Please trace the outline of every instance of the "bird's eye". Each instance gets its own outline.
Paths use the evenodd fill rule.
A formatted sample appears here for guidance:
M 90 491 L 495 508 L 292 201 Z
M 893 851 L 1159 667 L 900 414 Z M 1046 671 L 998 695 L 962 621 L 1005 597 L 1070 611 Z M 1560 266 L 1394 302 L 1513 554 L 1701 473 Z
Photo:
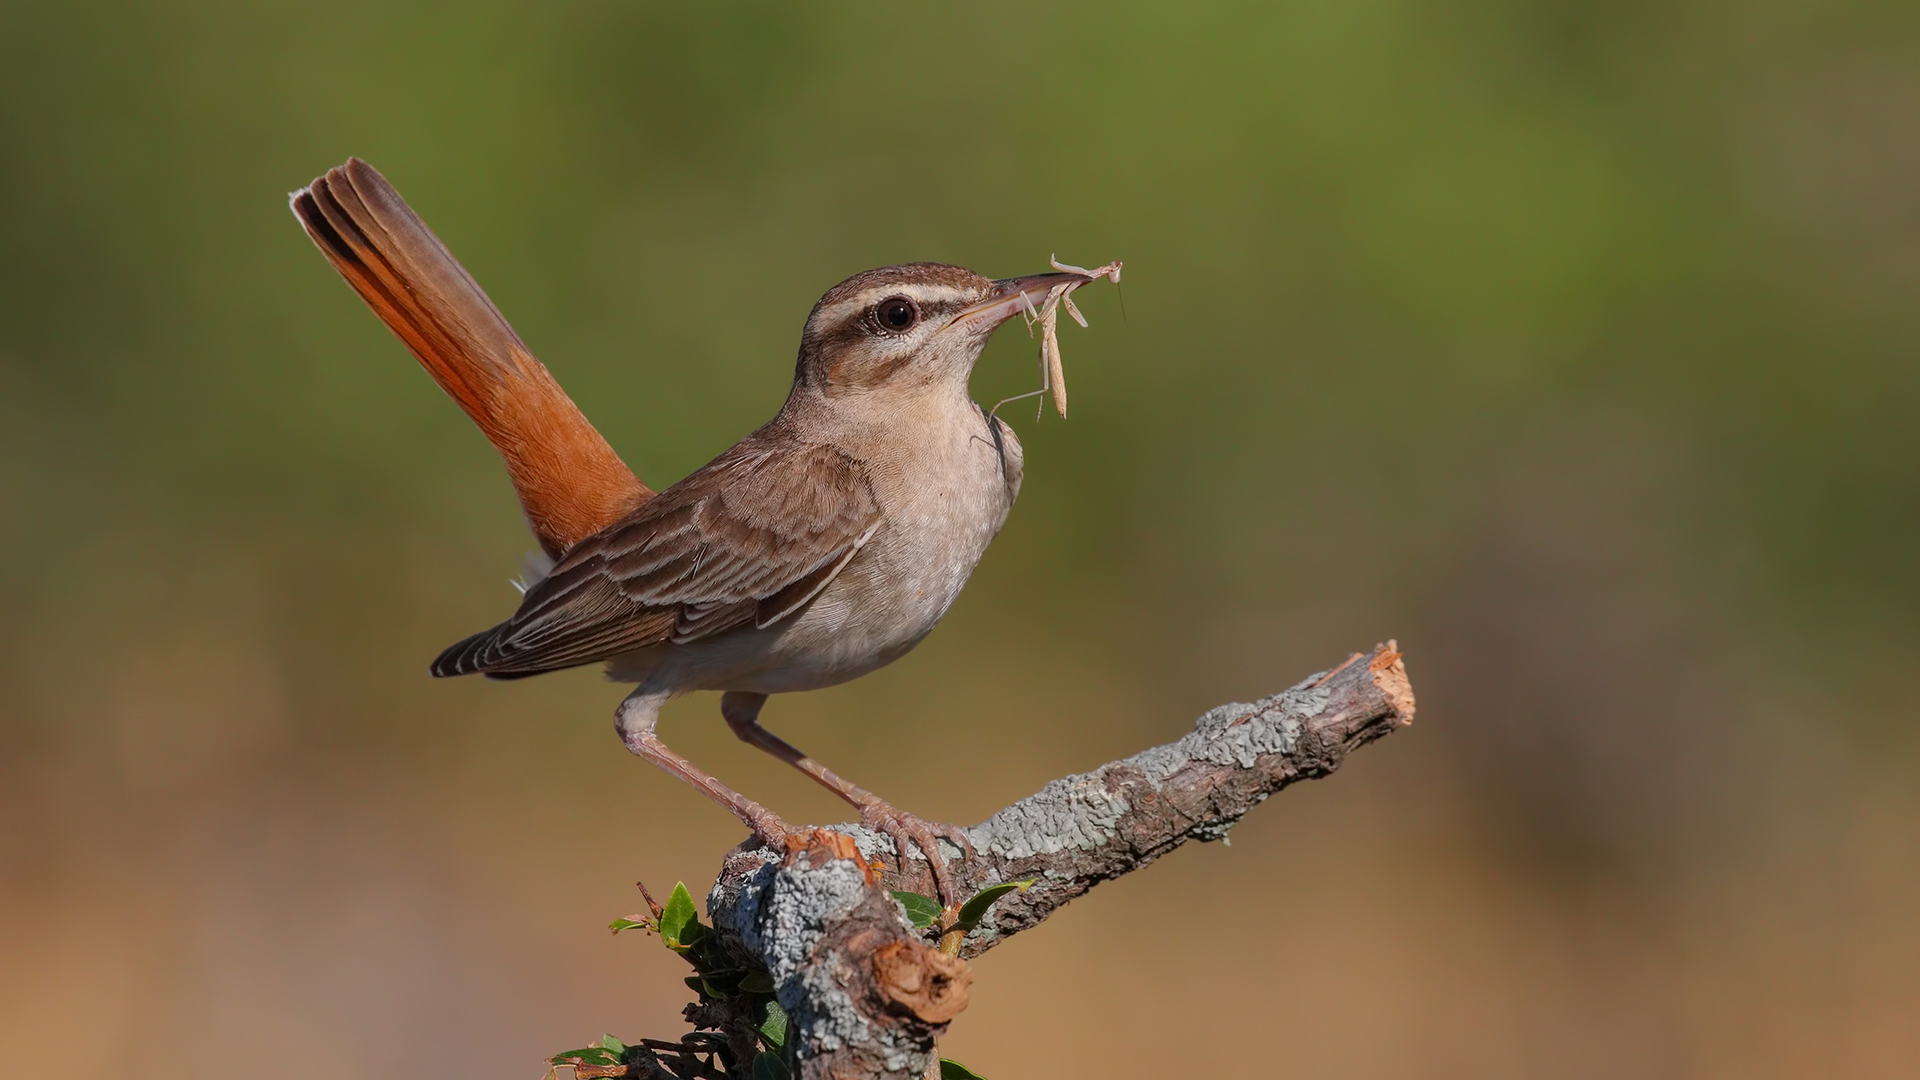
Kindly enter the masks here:
M 919 317 L 919 310 L 912 300 L 904 296 L 896 296 L 882 300 L 876 305 L 875 314 L 878 322 L 882 328 L 894 332 L 902 332 L 912 327 Z

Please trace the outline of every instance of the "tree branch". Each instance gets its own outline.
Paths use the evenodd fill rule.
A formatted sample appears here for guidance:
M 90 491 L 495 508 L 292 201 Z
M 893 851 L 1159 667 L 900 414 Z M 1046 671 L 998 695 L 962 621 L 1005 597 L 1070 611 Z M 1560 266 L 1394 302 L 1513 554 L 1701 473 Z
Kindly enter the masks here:
M 1096 884 L 1139 869 L 1190 840 L 1219 840 L 1253 807 L 1295 781 L 1327 776 L 1355 749 L 1412 722 L 1415 700 L 1397 649 L 1392 641 L 1257 703 L 1222 705 L 1206 713 L 1182 739 L 1053 783 L 966 831 L 974 852 L 946 851 L 962 896 L 999 883 L 1033 880 L 1031 888 L 1003 896 L 961 941 L 958 957 L 934 948 L 943 927 L 915 930 L 890 891 L 934 892 L 928 866 L 916 850 L 902 867 L 892 839 L 849 824 L 791 839 L 785 851 L 744 845 L 730 853 L 707 902 L 716 933 L 706 963 L 767 974 L 791 1025 L 778 1057 L 804 1078 L 917 1078 L 933 1067 L 935 1040 L 966 1004 L 972 973 L 965 961 L 1037 923 Z M 755 1075 L 756 1029 L 766 1017 L 766 994 L 720 992 L 687 1010 L 696 1027 L 717 1030 L 728 1050 L 713 1059 L 729 1075 Z M 672 1058 L 635 1059 L 616 1070 L 590 1070 L 596 1075 L 674 1075 Z

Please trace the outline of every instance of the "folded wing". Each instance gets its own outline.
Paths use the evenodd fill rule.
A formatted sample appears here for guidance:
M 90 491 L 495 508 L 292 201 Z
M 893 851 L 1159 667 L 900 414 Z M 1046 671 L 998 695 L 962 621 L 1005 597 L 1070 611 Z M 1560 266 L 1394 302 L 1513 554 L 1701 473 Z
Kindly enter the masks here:
M 881 517 L 863 466 L 829 445 L 797 445 L 758 434 L 648 502 L 624 520 L 572 548 L 546 579 L 530 588 L 512 619 L 449 648 L 432 666 L 435 676 L 482 672 L 499 677 L 514 677 L 596 662 L 651 645 L 688 642 L 742 628 L 771 626 L 792 615 L 825 588 L 871 537 Z

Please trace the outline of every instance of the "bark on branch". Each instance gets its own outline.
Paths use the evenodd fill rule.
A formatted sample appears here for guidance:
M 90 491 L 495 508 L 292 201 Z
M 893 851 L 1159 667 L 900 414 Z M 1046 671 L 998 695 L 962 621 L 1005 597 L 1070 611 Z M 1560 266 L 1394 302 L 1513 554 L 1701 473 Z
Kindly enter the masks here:
M 1224 704 L 1201 716 L 1189 734 L 1173 742 L 1050 784 L 967 831 L 974 853 L 947 850 L 962 897 L 995 884 L 1032 879 L 1031 888 L 1003 896 L 951 957 L 938 949 L 938 932 L 913 929 L 891 890 L 934 894 L 931 873 L 916 851 L 903 867 L 889 838 L 849 825 L 815 831 L 779 850 L 744 845 L 730 854 L 707 901 L 723 951 L 742 968 L 766 972 L 790 1020 L 784 1060 L 801 1078 L 916 1078 L 928 1075 L 937 1038 L 966 1003 L 972 974 L 965 961 L 1030 928 L 1095 885 L 1138 869 L 1190 840 L 1220 840 L 1254 806 L 1295 781 L 1328 775 L 1353 750 L 1412 722 L 1415 700 L 1394 642 L 1253 704 Z M 748 997 L 704 997 L 687 1011 L 696 1026 L 718 1031 L 730 1050 L 704 1067 L 751 1075 L 757 1017 Z M 602 1075 L 695 1075 L 665 1057 L 598 1073 Z

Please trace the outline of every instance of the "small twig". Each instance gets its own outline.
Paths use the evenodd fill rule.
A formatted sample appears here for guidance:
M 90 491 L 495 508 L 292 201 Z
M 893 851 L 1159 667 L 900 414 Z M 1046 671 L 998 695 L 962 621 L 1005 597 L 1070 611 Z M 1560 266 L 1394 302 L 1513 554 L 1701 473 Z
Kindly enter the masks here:
M 794 850 L 742 846 L 731 853 L 707 901 L 714 933 L 729 963 L 767 974 L 788 1020 L 783 1055 L 800 1080 L 830 1076 L 879 1080 L 917 1080 L 937 1067 L 935 1042 L 966 1001 L 972 974 L 966 960 L 1031 927 L 1097 884 L 1140 869 L 1188 841 L 1219 840 L 1250 809 L 1289 784 L 1328 775 L 1355 749 L 1411 722 L 1415 703 L 1396 644 L 1388 643 L 1251 706 L 1225 704 L 1202 717 L 1185 737 L 1084 774 L 1059 779 L 967 831 L 974 853 L 949 855 L 958 895 L 1004 885 L 1029 884 L 1022 892 L 1006 892 L 963 930 L 960 910 L 950 908 L 930 930 L 941 938 L 937 949 L 906 921 L 892 890 L 927 894 L 932 881 L 925 861 L 902 863 L 887 837 L 850 825 L 812 832 L 810 842 Z M 730 1074 L 750 1069 L 751 1062 L 735 1060 L 757 1035 L 758 1016 L 719 1000 L 690 1011 L 698 1026 L 723 1029 L 732 1039 Z
M 1412 722 L 1415 702 L 1397 644 L 1390 642 L 1250 706 L 1236 703 L 1210 710 L 1179 740 L 1047 785 L 966 831 L 974 851 L 949 855 L 956 893 L 974 898 L 945 912 L 925 931 L 914 929 L 894 891 L 925 895 L 933 881 L 924 859 L 902 863 L 890 838 L 854 825 L 812 830 L 781 848 L 742 845 L 729 855 L 707 900 L 712 925 L 680 943 L 700 972 L 701 1000 L 686 1011 L 697 1031 L 678 1041 L 641 1039 L 625 1062 L 576 1066 L 580 1079 L 676 1076 L 686 1080 L 791 1073 L 800 1079 L 918 1080 L 937 1069 L 936 1041 L 967 1002 L 974 974 L 966 960 L 1035 925 L 1099 883 L 1136 871 L 1189 841 L 1220 840 L 1251 809 L 1293 782 L 1330 775 L 1353 750 Z M 777 1003 L 783 1032 L 772 1040 L 765 1026 Z M 940 948 L 927 944 L 927 932 L 940 935 Z

